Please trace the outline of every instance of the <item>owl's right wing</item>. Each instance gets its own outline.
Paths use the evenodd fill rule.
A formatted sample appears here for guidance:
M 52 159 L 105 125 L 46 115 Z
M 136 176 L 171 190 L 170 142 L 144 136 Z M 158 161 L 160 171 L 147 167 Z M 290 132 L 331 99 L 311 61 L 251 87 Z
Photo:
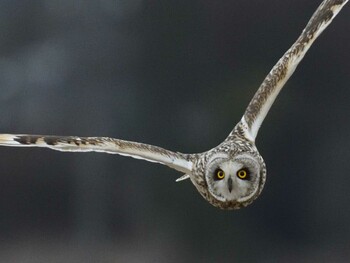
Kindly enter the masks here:
M 174 152 L 155 146 L 141 143 L 122 140 L 106 137 L 87 137 L 65 136 L 26 135 L 12 134 L 0 134 L 0 146 L 29 147 L 42 147 L 65 152 L 99 152 L 129 156 L 137 159 L 141 159 L 166 165 L 176 170 L 183 172 L 187 174 L 191 174 L 193 164 L 189 157 L 190 155 Z
M 267 114 L 280 91 L 292 74 L 312 44 L 323 31 L 332 21 L 333 19 L 348 1 L 349 0 L 324 0 L 317 9 L 311 18 L 300 36 L 296 41 L 280 59 L 266 77 L 250 102 L 242 118 L 241 122 L 246 137 L 254 142 L 260 127 Z M 232 136 L 235 131 L 234 129 L 228 137 Z

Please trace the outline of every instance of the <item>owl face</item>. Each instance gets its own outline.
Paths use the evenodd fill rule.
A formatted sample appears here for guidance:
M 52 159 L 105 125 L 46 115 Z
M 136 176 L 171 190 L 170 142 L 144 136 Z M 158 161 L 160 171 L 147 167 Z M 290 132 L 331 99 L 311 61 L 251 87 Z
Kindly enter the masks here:
M 253 156 L 248 153 L 244 153 L 234 156 L 222 154 L 215 155 L 209 160 L 205 176 L 205 178 L 208 188 L 209 194 L 220 203 L 231 204 L 235 207 L 235 204 L 242 204 L 254 200 L 260 192 L 262 188 L 261 180 L 260 180 L 262 171 L 261 166 L 256 157 Z

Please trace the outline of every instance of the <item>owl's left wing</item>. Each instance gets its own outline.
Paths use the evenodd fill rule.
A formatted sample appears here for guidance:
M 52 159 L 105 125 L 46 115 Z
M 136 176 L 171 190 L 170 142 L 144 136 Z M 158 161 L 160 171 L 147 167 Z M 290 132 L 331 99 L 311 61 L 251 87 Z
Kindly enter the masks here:
M 191 173 L 193 164 L 189 157 L 190 155 L 174 152 L 155 146 L 141 143 L 122 140 L 106 137 L 87 137 L 65 136 L 26 135 L 8 134 L 0 134 L 0 146 L 29 147 L 42 147 L 65 152 L 98 152 L 128 156 L 138 159 L 141 159 L 166 165 L 176 170 L 189 174 Z
M 293 73 L 300 62 L 312 44 L 323 31 L 332 21 L 333 19 L 348 1 L 349 0 L 324 0 L 314 13 L 300 36 L 296 41 L 279 60 L 266 77 L 250 102 L 242 118 L 241 123 L 243 126 L 244 135 L 249 139 L 254 142 L 261 125 L 277 96 L 284 85 Z M 236 131 L 234 130 L 229 136 L 229 138 Z

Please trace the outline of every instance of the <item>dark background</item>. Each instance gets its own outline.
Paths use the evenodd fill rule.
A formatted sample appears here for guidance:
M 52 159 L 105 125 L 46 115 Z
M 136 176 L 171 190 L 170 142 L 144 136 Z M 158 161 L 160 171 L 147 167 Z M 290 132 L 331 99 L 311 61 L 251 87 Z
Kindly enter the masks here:
M 62 153 L 45 149 L 0 147 L 0 262 L 265 262 L 314 262 L 318 261 L 348 262 L 350 258 L 350 123 L 350 73 L 350 9 L 347 5 L 312 47 L 268 114 L 257 139 L 257 145 L 268 166 L 268 179 L 261 197 L 246 209 L 235 211 L 220 211 L 202 199 L 190 182 L 174 183 L 179 173 L 163 166 L 118 156 L 93 153 Z M 321 0 L 297 0 L 293 1 L 197 0 L 131 1 L 113 0 L 60 0 L 40 1 L 0 0 L 0 132 L 113 137 L 153 144 L 169 149 L 184 152 L 202 152 L 215 146 L 225 138 L 242 115 L 249 101 L 272 66 L 297 38 Z

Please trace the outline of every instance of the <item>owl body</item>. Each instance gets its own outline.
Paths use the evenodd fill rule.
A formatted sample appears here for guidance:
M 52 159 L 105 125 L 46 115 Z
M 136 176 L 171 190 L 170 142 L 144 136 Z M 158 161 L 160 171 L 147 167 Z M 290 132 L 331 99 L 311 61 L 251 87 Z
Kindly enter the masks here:
M 226 140 L 218 146 L 208 151 L 194 157 L 194 166 L 193 173 L 189 176 L 192 182 L 203 197 L 214 206 L 223 209 L 238 209 L 246 206 L 253 202 L 260 194 L 264 186 L 266 179 L 266 166 L 264 161 L 257 149 L 254 142 L 250 141 L 243 137 L 239 131 L 242 131 L 242 125 L 240 122 Z M 249 178 L 240 178 L 237 173 L 244 170 L 249 174 Z M 224 178 L 220 179 L 214 179 L 219 169 L 224 172 Z

